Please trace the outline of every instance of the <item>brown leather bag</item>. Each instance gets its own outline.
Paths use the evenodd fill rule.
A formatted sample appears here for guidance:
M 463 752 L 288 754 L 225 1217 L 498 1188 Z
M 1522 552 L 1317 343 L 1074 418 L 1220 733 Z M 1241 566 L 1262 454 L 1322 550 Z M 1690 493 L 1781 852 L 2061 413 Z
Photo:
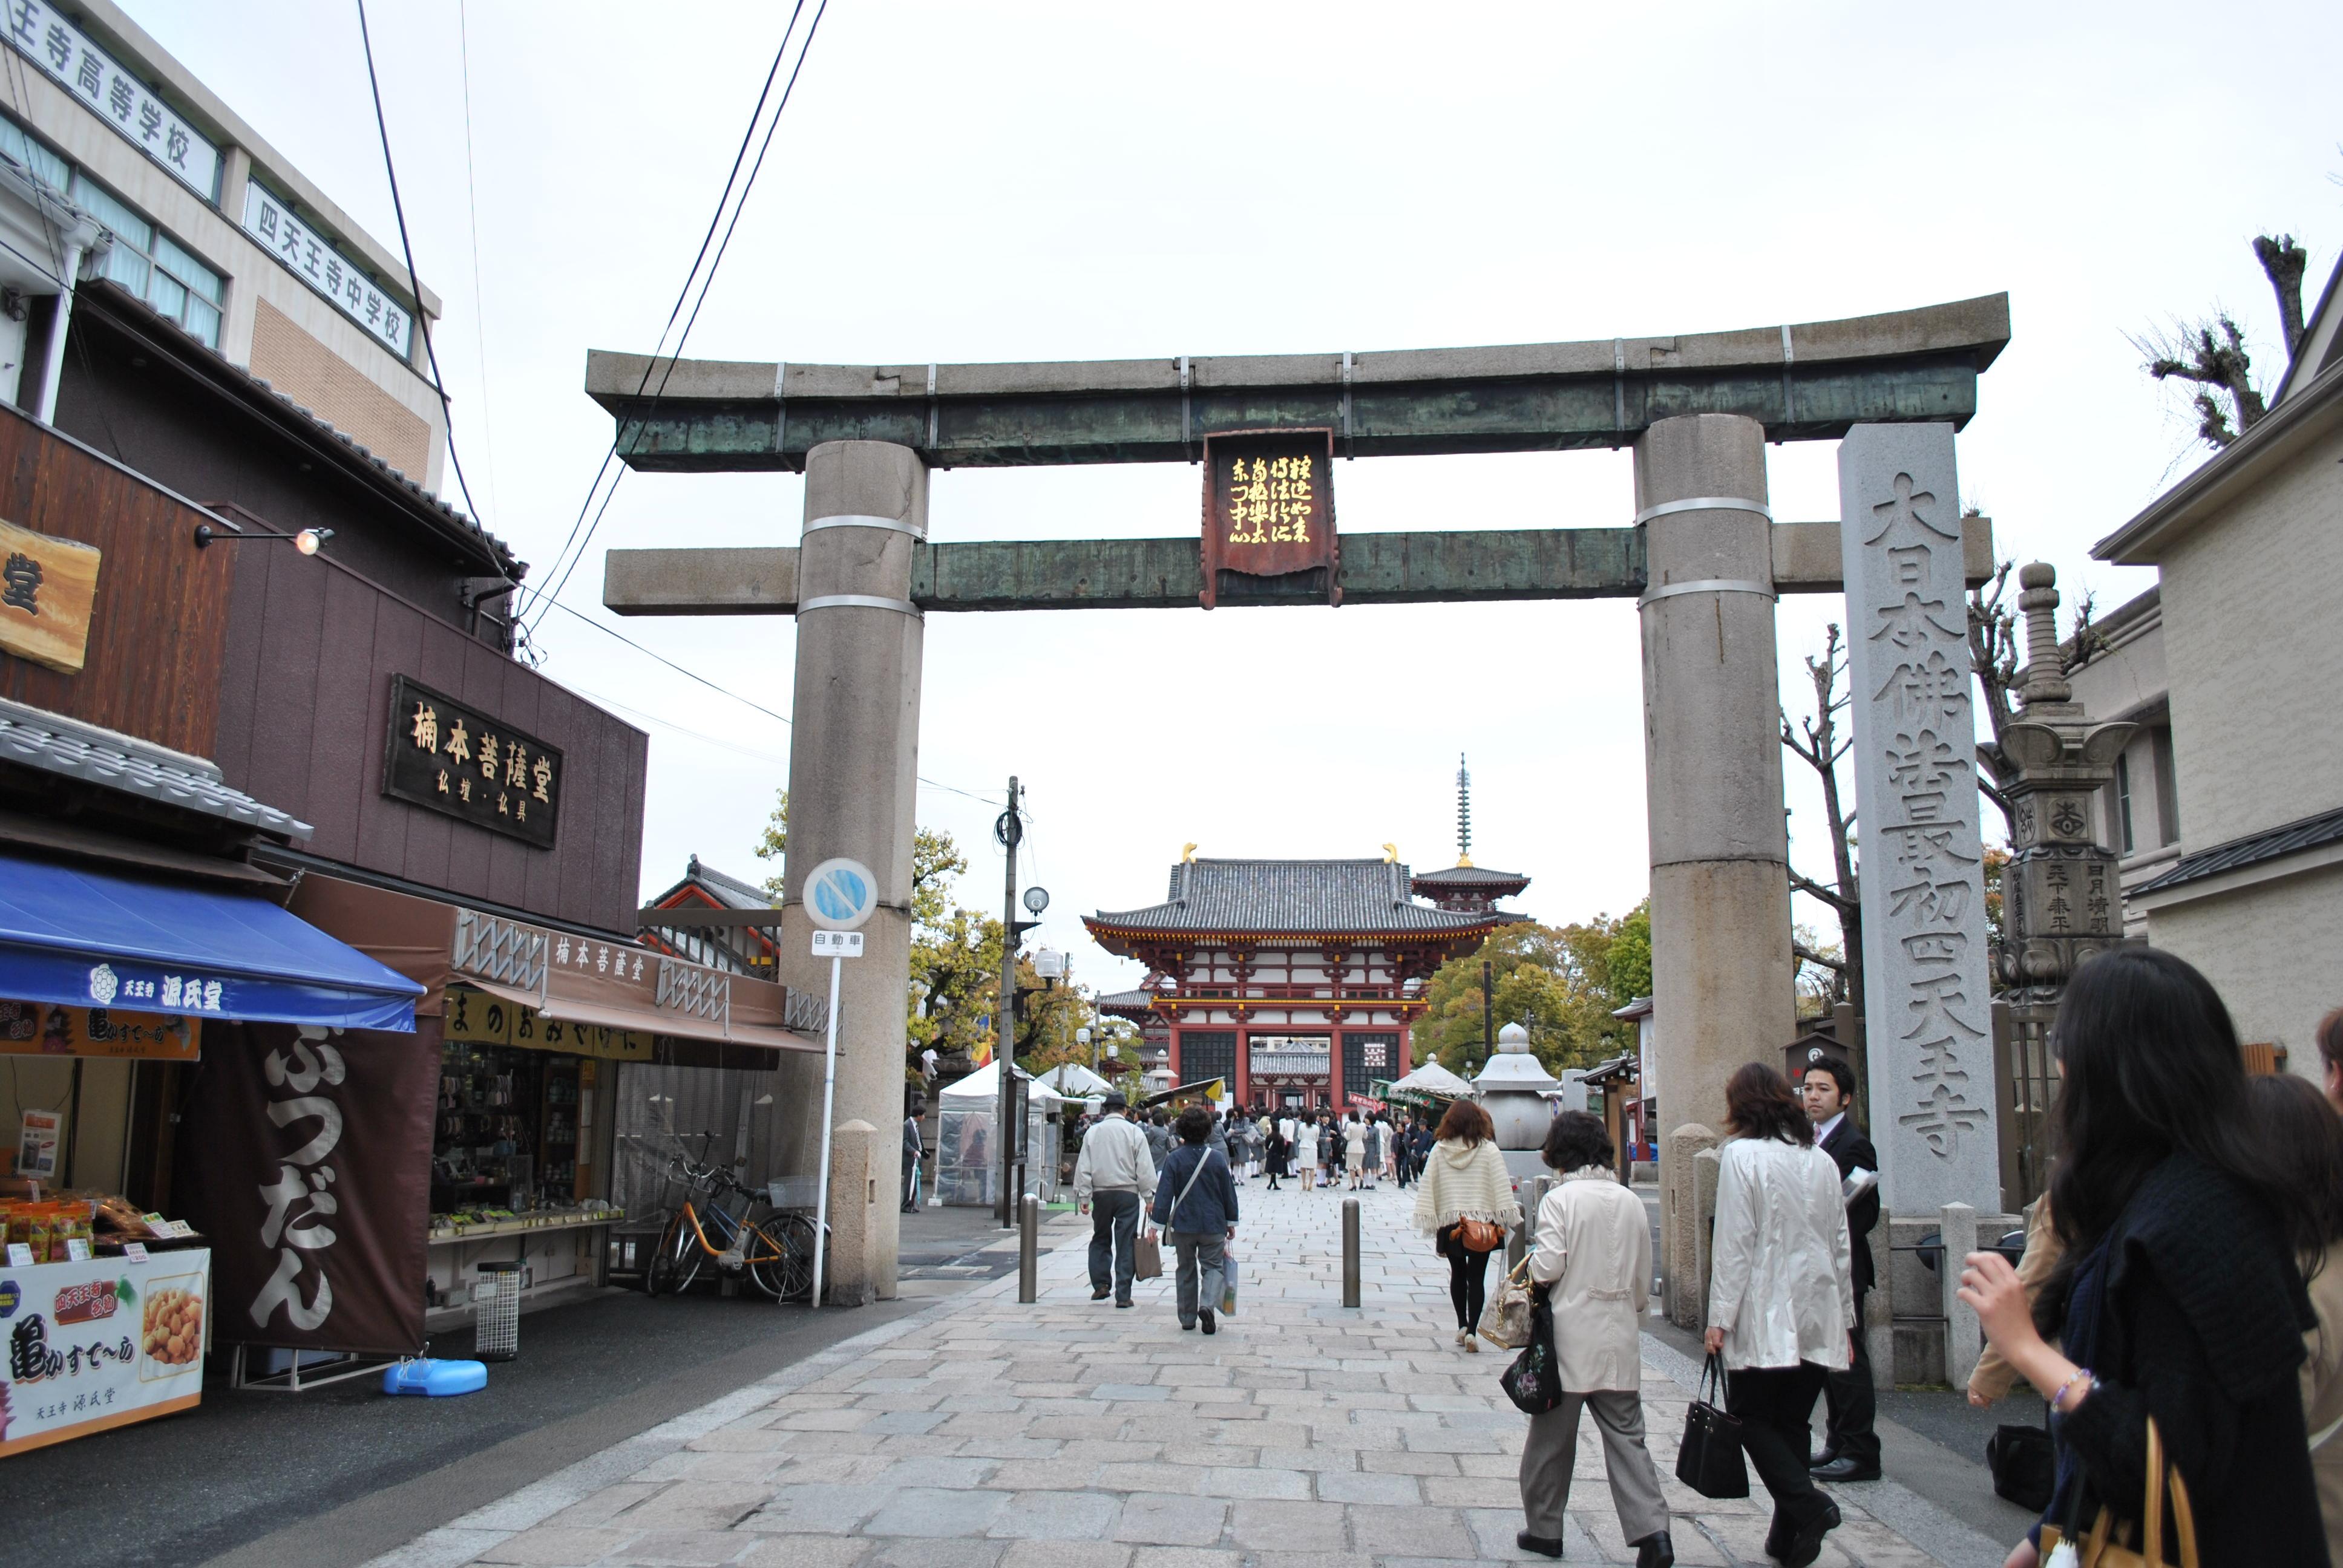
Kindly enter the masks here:
M 1490 1221 L 1468 1217 L 1459 1221 L 1454 1231 L 1457 1243 L 1465 1251 L 1474 1253 L 1487 1253 L 1500 1249 L 1505 1243 L 1502 1227 Z
M 2168 1568 L 2163 1547 L 2166 1489 L 2168 1483 L 2181 1568 L 2198 1568 L 2199 1561 L 2192 1510 L 2185 1482 L 2177 1465 L 2167 1463 L 2157 1422 L 2150 1417 L 2147 1429 L 2146 1493 L 2142 1516 L 2144 1551 L 2134 1551 L 2121 1542 L 2129 1538 L 2130 1525 L 2117 1526 L 2111 1511 L 2103 1505 L 2089 1533 L 2075 1543 L 2081 1568 Z M 2046 1563 L 2063 1537 L 2059 1528 L 2046 1525 L 2041 1531 L 2041 1557 Z

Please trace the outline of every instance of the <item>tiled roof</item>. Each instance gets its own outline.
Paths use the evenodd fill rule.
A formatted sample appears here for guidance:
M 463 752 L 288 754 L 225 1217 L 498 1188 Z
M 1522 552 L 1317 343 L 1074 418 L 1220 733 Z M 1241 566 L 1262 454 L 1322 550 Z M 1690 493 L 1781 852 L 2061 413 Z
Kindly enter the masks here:
M 1497 886 L 1526 886 L 1532 879 L 1524 875 L 1474 867 L 1460 866 L 1416 875 L 1412 879 L 1417 885 L 1467 887 Z
M 2165 873 L 2134 890 L 2129 896 L 2145 895 L 2280 858 L 2299 851 L 2343 840 L 2343 809 L 2315 815 L 2186 855 Z
M 1114 1011 L 1144 1012 L 1152 1008 L 1154 999 L 1151 992 L 1141 990 L 1105 994 L 1096 998 L 1095 1007 L 1101 1011 Z
M 695 854 L 689 861 L 688 879 L 696 882 L 728 907 L 739 909 L 757 909 L 773 907 L 773 896 L 762 888 L 722 872 L 700 861 Z
M 221 770 L 211 761 L 15 701 L 0 698 L 0 759 L 290 838 L 308 838 L 312 827 L 224 783 Z
M 1172 866 L 1166 902 L 1125 911 L 1102 911 L 1086 919 L 1086 923 L 1130 931 L 1193 932 L 1461 934 L 1491 926 L 1489 917 L 1442 911 L 1413 900 L 1408 866 L 1381 859 L 1300 860 L 1198 859 Z
M 194 337 L 133 293 L 110 279 L 86 279 L 76 295 L 83 299 L 102 291 L 106 304 L 121 313 L 137 316 L 147 329 L 168 328 L 174 347 L 199 358 L 200 367 L 226 383 L 263 397 L 297 416 L 317 433 L 332 438 L 411 503 L 429 511 L 490 553 L 508 573 L 521 565 L 508 546 L 488 532 L 477 519 L 456 508 L 314 412 Z

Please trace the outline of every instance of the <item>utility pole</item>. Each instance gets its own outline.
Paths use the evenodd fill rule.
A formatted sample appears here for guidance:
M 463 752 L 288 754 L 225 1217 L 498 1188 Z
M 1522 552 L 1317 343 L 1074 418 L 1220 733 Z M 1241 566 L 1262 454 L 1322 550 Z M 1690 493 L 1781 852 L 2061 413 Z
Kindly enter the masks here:
M 1006 858 L 1001 971 L 995 1017 L 997 1039 L 995 1058 L 999 1074 L 996 1140 L 1000 1168 L 1000 1192 L 995 1206 L 996 1219 L 1004 1229 L 1014 1222 L 1018 1198 L 1011 1190 L 1015 1165 L 1016 1109 L 1014 1054 L 1017 1006 L 1017 956 L 1021 936 L 1018 905 L 1017 860 L 1022 829 L 1019 812 L 1020 787 L 1016 775 L 1008 780 L 1007 809 L 996 823 L 995 837 L 1004 849 Z
M 1483 959 L 1482 965 L 1482 984 L 1483 1005 L 1484 1061 L 1493 1057 L 1495 1034 L 1493 1020 L 1493 992 L 1492 961 Z

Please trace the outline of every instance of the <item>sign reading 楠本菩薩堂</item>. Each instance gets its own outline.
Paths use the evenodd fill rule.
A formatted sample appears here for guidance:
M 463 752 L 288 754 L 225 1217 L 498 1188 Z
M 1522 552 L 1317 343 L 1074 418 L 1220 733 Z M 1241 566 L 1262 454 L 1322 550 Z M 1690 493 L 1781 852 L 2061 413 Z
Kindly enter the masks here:
M 387 796 L 439 811 L 540 848 L 551 848 L 555 839 L 565 768 L 563 753 L 526 733 L 401 676 L 395 676 L 383 791 Z
M 1338 540 L 1335 533 L 1332 479 L 1332 432 L 1322 427 L 1286 431 L 1231 433 L 1206 437 L 1203 447 L 1206 479 L 1203 508 L 1202 604 L 1210 609 L 1228 585 L 1222 573 L 1247 578 L 1282 578 L 1302 572 L 1322 571 L 1329 603 L 1340 603 Z
M 77 674 L 84 666 L 102 552 L 93 546 L 35 532 L 0 519 L 0 649 L 64 674 Z

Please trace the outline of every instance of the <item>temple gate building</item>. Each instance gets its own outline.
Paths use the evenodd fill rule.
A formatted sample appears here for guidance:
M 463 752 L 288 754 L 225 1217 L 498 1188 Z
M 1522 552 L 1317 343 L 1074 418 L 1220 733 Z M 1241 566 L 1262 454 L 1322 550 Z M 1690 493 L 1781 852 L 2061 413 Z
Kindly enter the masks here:
M 1157 905 L 1084 918 L 1091 937 L 1109 951 L 1148 965 L 1149 1014 L 1168 1031 L 1173 1080 L 1183 1084 L 1223 1078 L 1236 1103 L 1255 1108 L 1329 1109 L 1407 1071 L 1413 1060 L 1409 1030 L 1425 1010 L 1424 985 L 1443 962 L 1472 950 L 1514 916 L 1501 911 L 1464 912 L 1428 906 L 1414 895 L 1423 886 L 1392 852 L 1382 859 L 1195 859 L 1192 854 L 1172 868 L 1167 900 Z

